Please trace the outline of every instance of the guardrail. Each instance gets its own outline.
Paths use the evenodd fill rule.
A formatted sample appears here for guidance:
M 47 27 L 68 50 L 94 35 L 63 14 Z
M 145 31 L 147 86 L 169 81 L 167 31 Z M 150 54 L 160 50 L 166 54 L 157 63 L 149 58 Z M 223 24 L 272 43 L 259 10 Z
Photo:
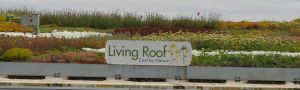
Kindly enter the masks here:
M 229 80 L 249 80 L 272 81 L 285 81 L 300 82 L 300 69 L 296 68 L 257 68 L 235 67 L 210 67 L 188 66 L 187 67 L 181 66 L 144 66 L 122 65 L 96 64 L 69 64 L 47 63 L 31 63 L 9 62 L 0 62 L 0 75 L 4 76 L 9 75 L 37 76 L 56 77 L 95 77 L 114 78 L 118 79 L 129 78 L 155 78 L 166 79 L 185 80 L 196 79 Z

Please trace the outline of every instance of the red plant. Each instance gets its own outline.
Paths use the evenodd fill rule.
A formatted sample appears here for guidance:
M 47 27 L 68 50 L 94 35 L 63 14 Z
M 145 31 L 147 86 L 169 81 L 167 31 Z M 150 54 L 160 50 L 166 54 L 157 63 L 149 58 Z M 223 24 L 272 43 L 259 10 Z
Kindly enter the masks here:
M 101 48 L 105 47 L 105 44 L 106 40 L 97 39 L 91 38 L 70 39 L 51 38 L 31 38 L 13 37 L 0 37 L 0 47 L 6 50 L 17 47 L 26 48 L 30 49 L 34 51 L 43 51 L 56 49 L 60 50 L 66 48 L 73 48 L 80 49 L 84 47 L 95 48 Z
M 212 29 L 199 29 L 184 27 L 152 27 L 148 26 L 150 27 L 146 27 L 132 28 L 120 28 L 115 30 L 114 34 L 125 34 L 129 36 L 140 35 L 144 36 L 147 35 L 155 33 L 160 33 L 171 32 L 173 33 L 181 31 L 186 32 L 207 32 L 207 33 L 212 31 Z
M 103 56 L 99 56 L 95 53 L 91 52 L 53 52 L 47 55 L 43 55 L 43 56 L 38 58 L 34 58 L 28 61 L 31 62 L 48 63 L 70 63 L 87 64 L 106 64 L 105 58 Z

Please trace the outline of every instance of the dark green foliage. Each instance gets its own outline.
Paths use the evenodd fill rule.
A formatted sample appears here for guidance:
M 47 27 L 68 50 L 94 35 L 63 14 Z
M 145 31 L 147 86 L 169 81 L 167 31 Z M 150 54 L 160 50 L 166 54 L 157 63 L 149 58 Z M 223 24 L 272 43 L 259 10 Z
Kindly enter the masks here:
M 296 56 L 294 57 L 290 56 L 278 55 L 254 55 L 236 54 L 228 54 L 212 55 L 208 55 L 202 54 L 204 55 L 197 56 L 193 56 L 192 65 L 199 66 L 213 66 L 232 67 L 254 67 L 273 68 L 300 68 L 300 56 Z

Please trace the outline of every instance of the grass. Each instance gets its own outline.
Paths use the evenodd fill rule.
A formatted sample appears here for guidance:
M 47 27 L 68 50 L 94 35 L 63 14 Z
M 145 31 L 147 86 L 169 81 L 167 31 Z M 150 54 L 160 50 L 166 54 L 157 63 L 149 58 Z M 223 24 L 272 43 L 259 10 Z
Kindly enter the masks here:
M 50 11 L 37 11 L 31 10 L 24 8 L 26 9 L 1 9 L 0 11 L 0 15 L 3 14 L 13 14 L 19 16 L 26 14 L 35 13 L 40 13 L 41 15 L 40 19 L 41 23 L 41 25 L 56 25 L 60 27 L 87 27 L 106 30 L 107 29 L 113 29 L 125 27 L 141 27 L 150 26 L 157 27 L 155 26 L 162 27 L 175 27 L 187 25 L 192 28 L 200 29 L 213 28 L 211 29 L 216 28 L 217 24 L 219 20 L 219 15 L 214 13 L 209 14 L 211 15 L 205 16 L 198 16 L 202 18 L 192 17 L 180 17 L 172 19 L 168 18 L 165 16 L 153 13 L 151 13 L 145 16 L 138 15 L 133 13 L 130 13 L 122 14 L 118 12 L 112 12 L 90 11 L 82 11 L 72 10 Z

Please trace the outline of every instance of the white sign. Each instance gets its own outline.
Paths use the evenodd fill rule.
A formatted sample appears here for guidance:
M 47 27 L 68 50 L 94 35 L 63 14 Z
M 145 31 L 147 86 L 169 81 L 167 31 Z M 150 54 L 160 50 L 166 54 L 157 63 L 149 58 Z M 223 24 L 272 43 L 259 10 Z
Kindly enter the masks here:
M 39 28 L 40 20 L 40 15 L 38 14 L 31 14 L 33 15 L 28 15 L 22 16 L 21 21 L 20 23 L 24 26 L 31 27 L 33 29 L 33 33 L 34 35 L 38 35 L 40 32 Z
M 21 20 L 21 24 L 25 26 L 34 27 L 38 27 L 40 23 L 40 18 L 39 14 L 34 14 L 32 15 L 28 15 L 22 16 Z
M 181 66 L 185 66 L 190 65 L 192 58 L 192 50 L 191 43 L 187 42 L 164 41 L 140 41 L 120 40 L 111 40 L 107 41 L 106 46 L 105 57 L 108 64 L 117 64 L 138 65 L 166 65 Z

